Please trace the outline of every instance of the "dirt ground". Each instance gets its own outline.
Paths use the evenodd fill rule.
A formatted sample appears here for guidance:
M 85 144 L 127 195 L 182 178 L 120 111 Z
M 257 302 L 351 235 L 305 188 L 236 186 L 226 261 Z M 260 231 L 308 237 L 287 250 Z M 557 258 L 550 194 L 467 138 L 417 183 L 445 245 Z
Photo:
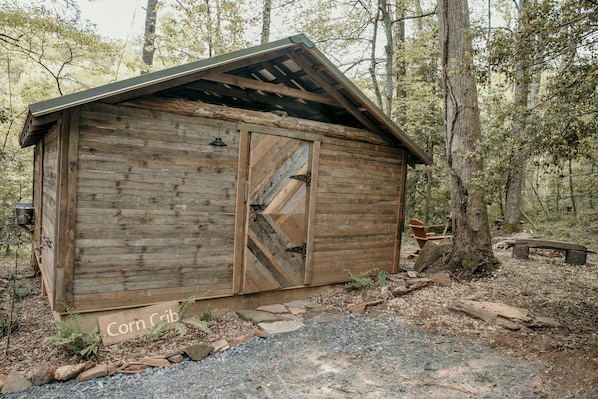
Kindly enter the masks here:
M 529 260 L 518 260 L 511 258 L 510 250 L 495 248 L 495 254 L 501 262 L 501 267 L 492 277 L 467 283 L 454 278 L 450 287 L 429 286 L 369 308 L 368 313 L 373 315 L 396 314 L 417 328 L 449 337 L 459 336 L 474 342 L 486 343 L 503 353 L 534 363 L 541 374 L 541 378 L 533 393 L 536 398 L 598 398 L 598 341 L 598 255 L 589 254 L 586 266 L 565 265 L 562 254 L 545 251 L 532 253 Z M 17 262 L 7 259 L 0 261 L 0 275 L 2 287 L 2 307 L 8 315 L 14 307 L 13 318 L 19 323 L 16 331 L 0 339 L 0 373 L 8 374 L 12 369 L 28 374 L 36 365 L 46 362 L 57 365 L 77 363 L 77 359 L 68 356 L 64 351 L 45 342 L 46 337 L 54 333 L 48 301 L 41 293 L 39 276 L 33 275 L 26 260 Z M 193 331 L 183 338 L 172 333 L 153 343 L 136 340 L 101 348 L 97 362 L 134 361 L 153 354 L 163 354 L 187 345 L 190 341 L 211 342 L 221 339 L 230 340 L 253 331 L 255 327 L 231 312 L 215 316 L 210 326 L 211 334 Z M 460 298 L 503 303 L 525 309 L 536 315 L 556 319 L 559 326 L 534 329 L 508 330 L 450 309 L 450 305 Z M 376 299 L 379 290 L 352 290 L 346 285 L 340 285 L 318 295 L 309 297 L 310 301 L 344 310 L 348 305 Z M 400 280 L 398 275 L 389 275 L 388 282 L 391 287 Z M 17 292 L 19 298 L 13 307 L 8 291 Z M 10 279 L 16 275 L 17 290 L 10 290 Z M 410 242 L 403 247 L 403 254 L 410 253 L 413 248 Z M 402 265 L 408 270 L 414 262 L 402 259 Z

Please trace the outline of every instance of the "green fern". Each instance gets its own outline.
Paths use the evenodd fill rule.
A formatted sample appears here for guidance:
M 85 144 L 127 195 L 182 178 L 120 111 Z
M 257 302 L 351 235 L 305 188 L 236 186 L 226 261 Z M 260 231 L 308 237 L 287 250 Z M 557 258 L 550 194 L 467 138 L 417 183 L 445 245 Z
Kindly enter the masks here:
M 362 290 L 371 289 L 373 284 L 372 285 L 372 280 L 369 274 L 379 269 L 371 269 L 363 272 L 356 275 L 352 274 L 351 270 L 347 269 L 343 270 L 349 274 L 350 284 L 349 282 L 351 288 L 357 290 Z
M 64 347 L 70 355 L 75 355 L 83 359 L 89 359 L 98 355 L 102 334 L 96 329 L 88 333 L 83 331 L 83 325 L 79 314 L 71 307 L 66 307 L 69 322 L 54 320 L 53 323 L 57 333 L 46 338 L 48 342 L 57 346 Z
M 163 333 L 169 330 L 173 330 L 181 337 L 186 335 L 188 331 L 187 325 L 197 328 L 207 333 L 211 333 L 208 327 L 208 322 L 195 317 L 189 317 L 185 318 L 184 316 L 190 305 L 194 303 L 197 299 L 196 297 L 190 297 L 181 303 L 178 309 L 179 321 L 169 323 L 167 320 L 163 320 L 154 325 L 145 332 L 143 339 L 148 342 L 152 342 L 158 340 Z
M 388 276 L 387 272 L 383 271 L 378 274 L 378 283 L 380 287 L 382 287 L 386 285 L 387 280 Z
M 204 332 L 209 334 L 211 332 L 209 328 L 208 327 L 208 321 L 195 317 L 190 317 L 183 319 L 183 323 L 194 327 L 203 331 Z

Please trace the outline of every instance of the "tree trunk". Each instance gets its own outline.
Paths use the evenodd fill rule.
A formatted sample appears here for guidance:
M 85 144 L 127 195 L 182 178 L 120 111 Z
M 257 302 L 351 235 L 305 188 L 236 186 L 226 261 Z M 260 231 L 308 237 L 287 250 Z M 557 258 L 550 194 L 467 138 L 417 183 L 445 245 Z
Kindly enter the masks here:
M 379 86 L 376 73 L 377 65 L 377 60 L 376 56 L 377 46 L 376 47 L 377 42 L 378 22 L 380 14 L 380 10 L 378 7 L 374 20 L 373 33 L 370 57 L 370 66 L 369 70 L 375 97 L 377 106 L 381 109 L 383 109 L 382 97 Z
M 390 17 L 389 8 L 386 0 L 379 0 L 378 3 L 379 10 L 380 10 L 386 38 L 385 53 L 386 62 L 385 77 L 385 112 L 390 118 L 392 113 L 393 87 L 393 69 L 394 47 L 394 41 L 392 29 L 392 22 Z
M 144 34 L 144 43 L 142 53 L 142 60 L 145 66 L 141 73 L 146 73 L 150 72 L 153 65 L 153 61 L 155 49 L 155 33 L 157 13 L 157 8 L 158 0 L 148 0 L 147 3 Z
M 510 157 L 510 164 L 506 188 L 505 216 L 502 230 L 506 233 L 520 232 L 520 221 L 522 202 L 523 185 L 525 176 L 525 169 L 527 158 L 521 151 L 520 138 L 526 131 L 525 110 L 528 106 L 528 100 L 530 88 L 530 76 L 528 56 L 530 50 L 527 45 L 528 41 L 524 40 L 526 36 L 527 25 L 525 13 L 528 6 L 528 0 L 520 0 L 518 14 L 517 49 L 516 53 L 515 74 L 514 102 L 516 109 L 512 122 L 513 136 L 513 146 Z
M 406 122 L 406 112 L 405 99 L 407 94 L 403 84 L 406 74 L 405 47 L 406 34 L 405 27 L 405 19 L 406 13 L 405 0 L 396 0 L 396 19 L 394 31 L 394 42 L 395 48 L 394 52 L 395 56 L 395 75 L 396 97 L 399 101 L 395 113 L 396 115 L 393 119 L 402 127 Z
M 449 262 L 449 269 L 463 274 L 480 275 L 487 274 L 496 268 L 498 264 L 493 255 L 485 197 L 482 189 L 474 185 L 474 176 L 482 170 L 482 161 L 477 157 L 470 157 L 481 137 L 479 111 L 469 28 L 469 14 L 467 0 L 438 0 L 439 32 L 443 79 L 445 114 L 445 136 L 448 166 L 451 189 L 451 206 L 453 222 L 453 244 Z
M 572 162 L 570 158 L 567 160 L 568 166 L 568 173 L 569 187 L 571 202 L 571 206 L 573 213 L 574 216 L 577 216 L 577 208 L 575 200 L 574 188 L 573 184 L 572 167 Z
M 261 44 L 269 43 L 270 39 L 271 18 L 272 4 L 272 0 L 264 0 L 264 5 L 262 13 L 262 23 L 261 40 Z

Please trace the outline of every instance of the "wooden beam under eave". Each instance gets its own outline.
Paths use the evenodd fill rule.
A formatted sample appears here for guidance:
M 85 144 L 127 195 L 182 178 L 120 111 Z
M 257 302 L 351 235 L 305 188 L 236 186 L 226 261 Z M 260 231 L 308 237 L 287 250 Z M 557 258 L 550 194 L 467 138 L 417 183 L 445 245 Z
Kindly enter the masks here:
M 259 104 L 264 104 L 271 107 L 265 111 L 279 110 L 286 108 L 294 110 L 288 114 L 298 114 L 307 119 L 309 119 L 307 115 L 311 115 L 316 120 L 325 120 L 320 111 L 320 118 L 315 118 L 315 113 L 306 113 L 306 110 L 314 108 L 304 102 L 300 102 L 296 99 L 292 99 L 285 96 L 281 97 L 275 93 L 267 93 L 261 94 L 255 91 L 227 87 L 210 81 L 198 82 L 185 86 L 186 90 L 190 91 L 210 93 L 214 93 L 220 96 L 218 100 L 211 98 L 208 94 L 202 95 L 200 99 L 205 99 L 206 102 L 218 102 L 231 105 L 240 108 L 245 108 L 238 105 L 241 100 L 231 100 L 234 98 L 248 100 L 252 103 Z M 191 94 L 190 97 L 196 97 Z
M 315 81 L 339 103 L 349 111 L 356 119 L 373 132 L 377 133 L 383 137 L 390 139 L 389 135 L 380 130 L 372 121 L 365 117 L 363 113 L 359 111 L 359 109 L 345 97 L 329 82 L 321 76 L 319 72 L 315 69 L 303 58 L 304 54 L 303 50 L 297 50 L 298 57 L 292 58 L 304 71 L 308 72 L 309 76 Z
M 215 74 L 206 76 L 203 79 L 219 83 L 228 84 L 275 94 L 279 94 L 283 96 L 298 98 L 306 100 L 325 104 L 329 105 L 338 106 L 338 102 L 328 95 L 319 94 L 285 86 L 281 84 L 274 84 L 270 83 L 227 74 L 223 73 L 224 74 Z

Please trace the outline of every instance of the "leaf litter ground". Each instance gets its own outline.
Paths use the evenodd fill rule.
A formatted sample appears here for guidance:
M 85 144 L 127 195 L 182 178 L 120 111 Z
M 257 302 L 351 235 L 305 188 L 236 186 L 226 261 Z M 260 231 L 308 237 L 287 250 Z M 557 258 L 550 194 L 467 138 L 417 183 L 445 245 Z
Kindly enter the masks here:
M 488 345 L 499 352 L 534 365 L 540 375 L 529 397 L 542 398 L 592 398 L 598 390 L 598 255 L 589 254 L 586 266 L 567 265 L 561 255 L 542 253 L 553 257 L 531 255 L 529 260 L 511 259 L 510 250 L 495 249 L 495 253 L 501 262 L 501 268 L 491 277 L 470 282 L 456 281 L 449 287 L 430 286 L 367 308 L 367 317 L 398 316 L 417 329 L 448 339 L 459 337 L 472 343 Z M 54 332 L 47 298 L 41 295 L 39 276 L 33 276 L 26 261 L 20 262 L 15 269 L 15 261 L 0 261 L 0 277 L 8 280 L 16 274 L 24 298 L 18 317 L 19 327 L 11 334 L 9 344 L 5 335 L 0 341 L 0 373 L 8 374 L 12 370 L 29 374 L 34 367 L 45 362 L 56 365 L 73 364 L 79 361 L 46 342 L 45 338 Z M 211 342 L 221 339 L 232 340 L 253 331 L 256 327 L 231 312 L 217 315 L 210 325 L 210 334 L 192 330 L 183 338 L 172 332 L 156 342 L 148 343 L 140 339 L 100 348 L 98 363 L 132 362 L 148 356 L 168 353 L 195 342 Z M 559 322 L 558 327 L 512 331 L 482 321 L 448 308 L 458 299 L 499 302 L 527 310 L 538 316 L 553 318 Z M 345 311 L 348 305 L 375 300 L 379 290 L 352 290 L 346 285 L 340 285 L 308 298 L 310 301 Z M 450 376 L 446 376 L 445 381 L 422 381 L 418 383 L 442 385 L 457 394 L 459 386 L 450 386 Z M 10 310 L 10 298 L 6 286 L 2 294 L 2 305 L 5 311 Z M 403 280 L 399 275 L 388 275 L 388 282 L 391 287 Z M 402 265 L 409 269 L 413 262 L 402 259 Z M 410 253 L 410 243 L 403 247 L 403 253 Z M 477 366 L 469 363 L 468 368 Z M 437 343 L 442 346 L 442 338 Z

